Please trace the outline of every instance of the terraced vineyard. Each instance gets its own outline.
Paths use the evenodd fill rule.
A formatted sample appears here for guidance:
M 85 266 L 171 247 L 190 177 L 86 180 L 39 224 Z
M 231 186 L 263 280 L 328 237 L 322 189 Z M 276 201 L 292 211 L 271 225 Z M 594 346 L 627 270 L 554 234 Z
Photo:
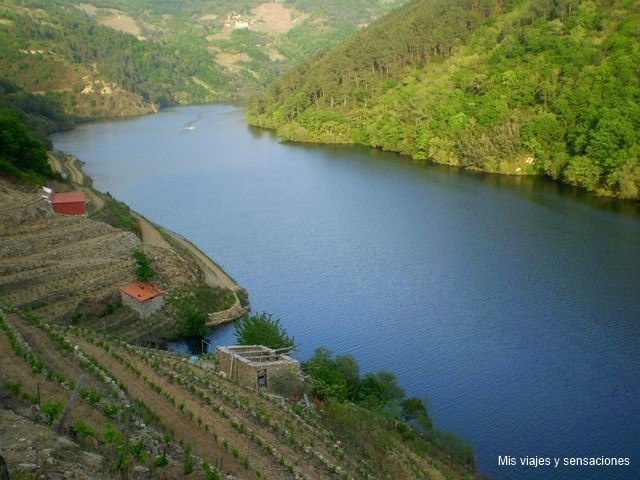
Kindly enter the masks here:
M 444 458 L 418 456 L 400 442 L 389 442 L 386 451 L 380 452 L 365 443 L 355 446 L 341 440 L 315 407 L 305 407 L 270 394 L 250 391 L 217 374 L 214 358 L 206 358 L 192 364 L 185 355 L 134 346 L 88 329 L 48 325 L 35 316 L 14 311 L 5 315 L 1 325 L 4 332 L 0 340 L 3 350 L 14 352 L 3 368 L 5 383 L 19 381 L 24 398 L 33 400 L 38 382 L 41 396 L 65 402 L 80 374 L 85 376 L 83 401 L 74 409 L 70 426 L 79 421 L 91 424 L 94 429 L 92 444 L 103 453 L 108 471 L 117 471 L 118 457 L 105 439 L 112 427 L 107 426 L 130 406 L 134 417 L 129 435 L 143 444 L 149 455 L 129 460 L 139 465 L 138 472 L 146 471 L 162 478 L 171 478 L 172 472 L 192 463 L 203 475 L 207 469 L 215 475 L 218 469 L 237 478 L 306 479 L 337 478 L 426 478 L 437 479 L 474 477 L 449 465 Z M 153 460 L 164 454 L 170 460 L 167 467 L 158 468 Z
M 30 309 L 48 319 L 56 319 L 73 312 L 79 301 L 86 297 L 99 298 L 134 278 L 134 262 L 129 251 L 142 243 L 133 233 L 116 229 L 104 223 L 84 218 L 49 214 L 46 203 L 35 195 L 15 191 L 11 196 L 2 196 L 6 200 L 0 213 L 0 224 L 3 233 L 0 248 L 0 297 L 4 303 Z
M 54 214 L 39 192 L 18 189 L 13 185 L 0 181 L 0 303 L 27 310 L 49 321 L 60 323 L 80 323 L 93 329 L 106 329 L 131 342 L 159 344 L 180 333 L 181 325 L 178 312 L 169 306 L 146 319 L 139 318 L 134 312 L 121 304 L 119 288 L 127 283 L 136 279 L 136 263 L 132 255 L 133 249 L 142 249 L 152 262 L 155 273 L 154 281 L 169 294 L 177 287 L 189 286 L 195 288 L 204 284 L 235 290 L 240 288 L 216 265 L 198 251 L 194 254 L 190 252 L 188 241 L 163 240 L 163 231 L 140 216 L 137 221 L 142 225 L 142 241 L 133 233 L 127 230 L 121 216 L 130 214 L 126 206 L 118 206 L 118 212 L 108 210 L 117 202 L 93 190 L 89 185 L 81 186 L 72 183 L 73 188 L 83 188 L 88 197 L 94 200 L 89 214 L 99 220 L 79 216 L 67 216 Z M 137 222 L 131 215 L 131 222 Z
M 54 215 L 40 195 L 0 182 L 0 309 L 0 415 L 0 419 L 12 422 L 7 429 L 0 423 L 2 454 L 20 478 L 158 478 L 255 479 L 445 479 L 476 478 L 474 473 L 453 461 L 435 446 L 421 451 L 411 447 L 402 433 L 407 425 L 380 417 L 364 419 L 362 407 L 343 405 L 347 416 L 358 421 L 341 421 L 325 409 L 289 400 L 271 393 L 247 390 L 217 372 L 215 358 L 207 356 L 193 363 L 184 355 L 138 346 L 151 343 L 154 332 L 168 333 L 177 323 L 170 310 L 142 319 L 120 304 L 117 288 L 136 277 L 132 249 L 142 247 L 154 262 L 159 282 L 167 291 L 202 285 L 205 266 L 214 277 L 225 275 L 219 267 L 195 260 L 186 243 L 174 248 L 170 237 L 165 245 L 143 244 L 136 235 L 89 218 Z M 62 413 L 74 395 L 78 397 L 68 417 Z M 3 417 L 2 408 L 12 412 Z M 43 447 L 46 438 L 51 448 Z M 134 340 L 137 346 L 122 339 Z

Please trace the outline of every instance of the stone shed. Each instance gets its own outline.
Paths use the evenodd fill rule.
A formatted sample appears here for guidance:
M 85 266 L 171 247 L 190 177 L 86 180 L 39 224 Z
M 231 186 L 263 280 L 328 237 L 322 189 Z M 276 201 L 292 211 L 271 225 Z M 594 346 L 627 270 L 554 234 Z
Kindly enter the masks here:
M 141 318 L 147 318 L 162 308 L 165 300 L 164 296 L 165 292 L 153 284 L 146 282 L 134 282 L 120 288 L 121 295 L 123 304 L 129 307 L 133 310 L 138 313 Z
M 269 387 L 269 379 L 277 375 L 288 374 L 300 375 L 300 366 L 298 361 L 267 347 L 256 345 L 250 346 L 217 346 L 216 351 L 219 371 L 223 372 L 227 377 L 248 387 L 256 389 Z

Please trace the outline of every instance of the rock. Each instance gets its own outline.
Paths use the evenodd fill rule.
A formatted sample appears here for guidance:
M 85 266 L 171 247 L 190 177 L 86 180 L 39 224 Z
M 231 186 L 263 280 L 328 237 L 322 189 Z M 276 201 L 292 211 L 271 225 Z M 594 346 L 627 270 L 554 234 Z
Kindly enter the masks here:
M 149 472 L 149 468 L 145 467 L 141 465 L 136 465 L 133 470 L 134 473 L 139 474 L 146 474 Z
M 93 469 L 97 469 L 101 468 L 104 460 L 104 457 L 101 455 L 89 452 L 83 452 L 82 457 L 82 463 L 86 464 L 89 467 Z
M 70 438 L 64 437 L 58 437 L 57 442 L 59 448 L 64 449 L 75 449 L 79 448 L 79 445 L 69 439 Z
M 38 465 L 31 463 L 21 463 L 16 466 L 17 470 L 25 472 L 30 472 L 34 471 L 38 469 Z

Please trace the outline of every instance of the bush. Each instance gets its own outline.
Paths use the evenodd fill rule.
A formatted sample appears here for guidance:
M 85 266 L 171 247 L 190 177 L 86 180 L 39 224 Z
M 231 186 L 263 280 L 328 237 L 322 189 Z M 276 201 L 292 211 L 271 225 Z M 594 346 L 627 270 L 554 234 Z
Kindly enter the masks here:
M 18 379 L 11 381 L 9 380 L 4 383 L 4 388 L 14 395 L 17 396 L 20 394 L 22 386 L 22 382 Z
M 200 310 L 206 313 L 222 311 L 231 308 L 236 300 L 234 293 L 228 289 L 220 287 L 213 287 L 206 285 L 189 285 L 178 288 L 173 292 L 169 302 L 181 310 L 187 305 L 194 305 Z
M 194 460 L 192 454 L 191 456 L 191 451 L 192 449 L 190 445 L 187 445 L 184 450 L 185 456 L 183 468 L 183 473 L 184 475 L 188 475 L 193 472 L 194 468 Z
M 203 469 L 205 473 L 205 479 L 208 480 L 220 480 L 220 474 L 219 470 L 215 467 L 211 467 L 205 460 L 203 463 Z
M 137 262 L 136 275 L 139 281 L 148 281 L 156 275 L 155 271 L 151 265 L 151 261 L 143 251 L 139 250 L 133 250 L 132 255 Z
M 276 371 L 269 376 L 268 383 L 268 387 L 272 392 L 290 399 L 299 399 L 305 392 L 305 386 L 299 375 L 292 372 L 278 372 Z
M 81 421 L 77 421 L 73 428 L 74 433 L 79 437 L 83 438 L 89 436 L 95 437 L 95 432 L 92 427 L 85 423 Z
M 271 315 L 264 312 L 254 315 L 245 315 L 238 320 L 235 324 L 234 333 L 239 345 L 262 345 L 273 349 L 292 348 L 295 346 L 294 338 L 288 336 L 285 329 L 281 326 L 279 319 L 273 320 Z
M 45 415 L 47 425 L 52 425 L 54 421 L 58 419 L 62 410 L 62 404 L 59 402 L 47 402 L 42 408 L 42 410 Z
M 105 200 L 105 206 L 91 217 L 115 227 L 132 232 L 140 238 L 142 236 L 139 222 L 131 213 L 130 209 L 124 204 L 117 201 L 107 194 Z
M 134 442 L 129 443 L 131 453 L 141 462 L 144 463 L 147 458 L 147 452 L 144 444 L 141 440 Z
M 154 466 L 158 468 L 160 468 L 165 467 L 168 463 L 168 459 L 165 452 L 160 453 L 162 454 L 156 456 L 154 459 Z
M 104 429 L 103 438 L 105 443 L 110 444 L 121 444 L 123 436 L 121 432 L 113 425 L 109 423 L 106 423 Z

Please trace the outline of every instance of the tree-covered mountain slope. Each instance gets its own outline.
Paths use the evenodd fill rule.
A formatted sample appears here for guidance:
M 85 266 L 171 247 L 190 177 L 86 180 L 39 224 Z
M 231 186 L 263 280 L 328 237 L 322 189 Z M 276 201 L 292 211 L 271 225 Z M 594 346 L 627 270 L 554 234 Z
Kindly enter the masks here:
M 242 98 L 262 89 L 278 75 L 296 62 L 333 45 L 406 0 L 388 0 L 362 1 L 334 0 L 320 3 L 304 0 L 277 2 L 261 0 L 196 0 L 187 2 L 182 0 L 0 0 L 0 75 L 29 92 L 57 96 L 65 111 L 81 118 L 144 114 L 164 105 L 207 102 Z
M 420 161 L 426 160 L 505 174 L 542 174 L 586 189 L 597 194 L 640 199 L 640 3 L 632 0 L 536 0 L 532 1 L 464 0 L 416 0 L 383 18 L 326 53 L 297 66 L 268 87 L 266 94 L 251 101 L 248 116 L 250 124 L 276 129 L 285 140 L 358 143 L 404 153 Z

